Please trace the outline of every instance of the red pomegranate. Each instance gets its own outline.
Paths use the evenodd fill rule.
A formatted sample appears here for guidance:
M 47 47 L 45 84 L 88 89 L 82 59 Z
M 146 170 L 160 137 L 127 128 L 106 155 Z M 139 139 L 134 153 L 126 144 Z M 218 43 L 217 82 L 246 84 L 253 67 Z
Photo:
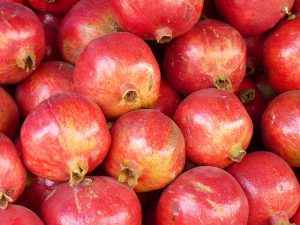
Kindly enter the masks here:
M 158 111 L 147 109 L 142 109 L 127 113 L 118 119 L 114 124 L 111 131 L 112 137 L 112 144 L 109 152 L 104 162 L 105 169 L 110 176 L 115 177 L 118 181 L 126 183 L 137 192 L 143 192 L 157 190 L 166 186 L 180 174 L 184 167 L 185 161 L 185 147 L 184 138 L 180 130 L 177 126 L 170 118 Z
M 300 167 L 300 135 L 299 137 L 300 129 L 300 90 L 295 90 L 286 92 L 276 97 L 268 106 L 266 110 L 263 115 L 261 127 L 262 131 L 262 136 L 264 143 L 266 147 L 282 157 L 284 159 L 292 166 L 296 167 Z
M 74 88 L 72 77 L 74 69 L 73 65 L 64 62 L 58 61 L 48 61 L 40 64 L 36 71 L 30 76 L 19 84 L 17 86 L 15 93 L 15 98 L 24 116 L 26 116 L 44 100 L 51 96 L 59 93 L 68 92 L 75 92 L 75 86 Z
M 44 11 L 54 13 L 63 14 L 68 12 L 72 7 L 72 6 L 76 4 L 79 0 L 47 0 L 43 1 L 39 0 L 27 0 L 36 10 L 40 11 Z
M 91 100 L 85 96 L 73 93 L 61 93 L 53 96 L 45 100 L 29 114 L 23 124 L 21 131 L 22 154 L 23 160 L 28 169 L 35 175 L 58 182 L 69 180 L 71 185 L 81 182 L 87 172 L 91 171 L 97 167 L 102 161 L 107 153 L 110 143 L 110 134 L 103 114 L 99 107 Z
M 256 86 L 265 102 L 269 103 L 272 99 L 278 95 L 274 89 L 271 85 L 269 79 L 267 75 L 263 73 L 259 73 L 255 78 L 255 80 Z
M 26 4 L 25 0 L 1 0 L 1 2 L 10 2 L 19 3 L 25 5 L 26 5 Z
M 246 76 L 240 86 L 236 94 L 237 95 L 247 111 L 252 120 L 254 126 L 254 130 L 258 132 L 260 129 L 261 118 L 264 111 L 266 107 L 266 105 L 257 88 L 256 89 L 256 84 L 247 76 Z
M 44 201 L 52 192 L 59 184 L 50 180 L 35 176 L 31 174 L 28 174 L 27 184 L 25 189 L 22 194 L 17 200 L 16 203 L 25 207 L 26 207 L 34 212 L 38 215 L 41 215 L 41 208 L 42 204 Z
M 46 46 L 46 52 L 43 61 L 58 60 L 61 58 L 58 47 L 58 40 L 57 42 L 58 34 L 58 29 L 62 20 L 62 16 L 60 15 L 55 15 L 51 13 L 45 12 L 40 12 L 37 14 L 40 20 L 43 24 L 45 34 Z
M 159 200 L 156 213 L 157 225 L 213 225 L 233 225 L 231 224 L 247 225 L 248 213 L 249 209 L 247 199 L 242 189 L 236 180 L 224 170 L 215 167 L 207 166 L 202 166 L 189 170 L 181 175 L 164 191 Z
M 160 87 L 159 96 L 157 102 L 151 108 L 159 111 L 170 117 L 173 117 L 173 115 L 175 112 L 178 105 L 181 101 L 182 99 L 180 95 L 164 80 L 161 80 Z
M 300 186 L 294 173 L 287 163 L 282 158 L 271 152 L 260 151 L 247 154 L 240 163 L 236 163 L 230 166 L 227 171 L 235 177 L 242 187 L 247 197 L 249 204 L 249 216 L 248 225 L 264 225 L 269 224 L 273 225 L 286 224 L 290 224 L 288 221 L 296 211 L 300 202 Z
M 46 199 L 42 206 L 43 219 L 47 225 L 63 225 L 67 224 L 78 225 L 126 225 L 141 225 L 141 207 L 137 197 L 133 191 L 109 177 L 87 177 L 83 183 L 72 187 L 65 183 L 57 187 L 53 193 Z
M 148 1 L 140 0 L 125 0 L 121 1 L 117 0 L 111 0 L 117 19 L 122 28 L 139 36 L 144 39 L 156 40 L 159 43 L 164 43 L 169 42 L 172 38 L 183 34 L 190 30 L 197 22 L 201 14 L 203 6 L 203 0 L 179 0 L 175 1 L 163 0 L 159 1 L 153 0 Z
M 300 61 L 298 60 L 300 56 L 300 18 L 296 16 L 296 19 L 291 20 L 287 20 L 280 24 L 267 38 L 264 45 L 264 65 L 271 84 L 279 93 L 284 92 L 289 90 L 293 90 L 300 89 L 300 70 L 297 68 L 300 68 Z
M 262 0 L 258 1 L 240 0 L 215 0 L 216 7 L 220 15 L 231 25 L 237 29 L 240 33 L 244 35 L 255 36 L 263 33 L 269 30 L 277 24 L 287 13 L 288 16 L 295 0 Z
M 297 225 L 298 224 L 300 224 L 300 207 L 299 207 L 296 213 L 295 213 L 291 219 L 291 222 Z
M 4 89 L 0 87 L 0 133 L 2 133 L 12 139 L 15 135 L 17 131 L 19 124 L 19 111 L 17 105 L 14 100 Z
M 300 13 L 300 0 L 294 0 L 294 4 L 292 10 L 294 13 Z
M 247 50 L 247 74 L 249 75 L 253 75 L 257 73 L 262 66 L 263 56 L 263 49 L 264 39 L 265 39 L 264 35 L 258 35 L 260 36 L 245 37 L 244 39 L 246 44 Z
M 117 23 L 114 17 L 110 0 L 81 0 L 71 9 L 65 17 L 59 31 L 58 39 L 60 52 L 65 60 L 70 63 L 75 64 L 83 50 L 87 46 L 89 42 L 102 36 L 115 32 L 120 31 L 119 25 Z
M 214 87 L 231 91 L 236 91 L 245 76 L 246 68 L 246 46 L 244 41 L 240 34 L 233 28 L 219 21 L 211 19 L 207 19 L 201 21 L 190 31 L 174 40 L 168 47 L 164 60 L 164 70 L 171 85 L 181 93 L 187 95 L 198 90 L 206 88 Z
M 1 39 L 0 48 L 1 46 L 0 57 L 1 60 L 0 65 L 0 83 L 16 83 L 24 79 L 34 71 L 42 59 L 45 53 L 45 38 L 42 25 L 37 17 L 32 10 L 20 4 L 4 2 L 0 2 L 0 22 L 1 20 L 0 27 Z
M 187 157 L 190 161 L 196 164 L 215 166 L 224 168 L 232 163 L 241 161 L 245 154 L 253 133 L 253 125 L 250 117 L 239 99 L 232 93 L 227 91 L 212 88 L 205 89 L 195 92 L 184 99 L 179 105 L 174 115 L 174 120 L 180 128 L 185 138 Z
M 26 184 L 26 171 L 20 158 L 12 142 L 4 135 L 0 132 L 0 149 L 1 147 L 0 156 L 0 172 L 1 170 L 0 177 L 0 209 L 4 209 L 8 206 L 8 202 L 12 202 L 16 200 L 20 196 L 24 189 Z
M 135 35 L 125 32 L 117 32 L 101 37 L 89 43 L 81 55 L 77 62 L 73 76 L 75 87 L 77 91 L 90 97 L 99 105 L 108 119 L 114 119 L 129 111 L 140 108 L 150 108 L 157 100 L 159 94 L 160 74 L 159 67 L 150 49 L 144 41 Z
M 30 210 L 22 206 L 16 205 L 9 205 L 7 209 L 5 210 L 0 210 L 0 224 L 11 225 L 44 225 L 44 224 L 40 218 Z

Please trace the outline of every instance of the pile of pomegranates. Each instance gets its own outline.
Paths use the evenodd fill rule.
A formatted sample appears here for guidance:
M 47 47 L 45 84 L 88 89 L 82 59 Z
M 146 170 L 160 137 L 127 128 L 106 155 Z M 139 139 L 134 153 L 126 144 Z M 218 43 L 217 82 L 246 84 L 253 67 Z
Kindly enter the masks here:
M 300 225 L 300 0 L 53 0 L 0 0 L 0 225 Z

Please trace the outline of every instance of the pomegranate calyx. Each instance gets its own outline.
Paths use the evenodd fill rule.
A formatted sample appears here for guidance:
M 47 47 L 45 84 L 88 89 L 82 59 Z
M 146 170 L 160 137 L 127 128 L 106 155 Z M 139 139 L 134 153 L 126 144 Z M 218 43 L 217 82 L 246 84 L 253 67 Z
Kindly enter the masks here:
M 162 44 L 169 43 L 172 39 L 172 31 L 167 27 L 162 27 L 164 28 L 160 28 L 155 31 L 154 35 L 155 39 L 158 42 L 156 43 Z
M 88 170 L 87 164 L 85 163 L 77 163 L 73 165 L 75 166 L 71 166 L 70 174 L 70 178 L 69 182 L 71 186 L 73 186 L 80 183 L 84 180 L 84 176 L 85 176 Z
M 229 155 L 230 160 L 232 160 L 234 162 L 238 162 L 242 161 L 243 157 L 246 155 L 246 151 L 242 149 L 242 148 L 241 144 L 237 144 L 233 146 L 231 151 L 230 152 L 230 157 Z
M 3 192 L 0 191 L 0 209 L 6 209 L 8 205 L 9 202 L 13 202 L 13 199 L 12 199 L 7 195 Z
M 137 184 L 137 176 L 131 169 L 127 168 L 125 168 L 125 170 L 124 168 L 118 177 L 118 181 L 122 183 L 127 183 L 130 188 L 133 189 L 134 189 L 134 188 Z
M 123 98 L 126 104 L 135 104 L 138 100 L 139 96 L 138 98 L 138 94 L 136 90 L 128 90 L 124 93 Z
M 288 20 L 292 20 L 296 19 L 296 15 L 294 14 L 290 11 L 288 6 L 287 5 L 283 7 L 282 10 L 282 14 L 283 12 L 286 16 L 287 14 L 287 18 Z
M 270 225 L 297 225 L 294 223 L 290 223 L 289 220 L 288 215 L 284 212 L 278 212 L 274 214 L 270 217 Z
M 232 87 L 231 83 L 229 79 L 225 78 L 218 77 L 214 82 L 215 85 L 217 89 L 224 90 L 228 90 L 229 92 L 232 88 Z
M 255 96 L 255 90 L 250 88 L 251 89 L 247 89 L 242 91 L 238 93 L 239 98 L 243 104 L 248 104 L 252 102 L 254 100 Z

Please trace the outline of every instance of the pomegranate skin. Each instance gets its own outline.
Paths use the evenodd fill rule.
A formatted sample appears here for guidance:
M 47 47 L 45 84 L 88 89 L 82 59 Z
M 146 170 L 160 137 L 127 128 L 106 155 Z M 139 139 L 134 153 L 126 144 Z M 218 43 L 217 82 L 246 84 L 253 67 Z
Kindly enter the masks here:
M 13 143 L 4 135 L 0 132 L 0 144 L 1 148 L 0 157 L 1 164 L 0 165 L 0 172 L 1 170 L 0 177 L 0 207 L 1 211 L 7 207 L 8 202 L 12 202 L 16 200 L 20 196 L 24 189 L 26 184 L 26 171 L 24 166 L 15 148 Z
M 14 84 L 24 79 L 32 73 L 41 61 L 45 53 L 45 37 L 42 25 L 37 17 L 32 10 L 20 4 L 4 2 L 0 2 L 0 9 L 2 13 L 0 15 L 0 32 L 1 34 L 0 49 L 1 47 L 0 56 L 1 61 L 0 66 L 0 83 L 5 84 Z
M 300 130 L 300 110 L 299 106 L 300 102 L 300 90 L 296 90 L 283 93 L 272 100 L 272 101 L 268 106 L 263 115 L 261 126 L 262 132 L 262 138 L 264 143 L 267 148 L 279 155 L 288 162 L 290 166 L 300 167 L 300 152 L 299 148 L 300 144 L 300 138 L 299 134 Z
M 114 124 L 111 131 L 112 139 L 112 144 L 109 152 L 104 162 L 104 167 L 106 171 L 110 176 L 114 177 L 120 181 L 126 183 L 137 192 L 143 192 L 157 190 L 166 186 L 180 174 L 184 167 L 185 161 L 185 147 L 184 138 L 180 130 L 174 122 L 167 116 L 155 110 L 146 109 L 142 109 L 127 113 L 118 119 Z
M 238 0 L 215 0 L 215 4 L 218 12 L 223 17 L 225 21 L 237 29 L 240 33 L 244 35 L 255 36 L 263 33 L 267 31 L 276 25 L 291 9 L 295 0 L 262 0 L 258 1 Z
M 300 13 L 300 0 L 295 0 L 294 3 L 292 10 L 294 13 Z
M 15 98 L 17 102 L 20 109 L 25 117 L 44 100 L 53 95 L 66 92 L 75 92 L 75 86 L 74 88 L 72 77 L 74 69 L 73 65 L 64 62 L 58 61 L 48 61 L 40 64 L 36 71 L 26 79 L 17 85 L 15 92 Z
M 294 173 L 287 163 L 282 158 L 271 152 L 260 151 L 247 154 L 241 162 L 231 165 L 227 170 L 239 183 L 243 189 L 247 197 L 249 204 L 249 214 L 248 225 L 283 224 L 289 224 L 288 221 L 296 211 L 300 202 L 300 186 Z M 280 217 L 286 217 L 285 220 L 281 220 Z
M 263 56 L 263 49 L 264 39 L 265 39 L 264 35 L 258 35 L 260 36 L 245 37 L 244 39 L 246 44 L 247 50 L 247 74 L 249 75 L 253 75 L 257 73 L 262 66 Z
M 151 108 L 157 100 L 159 95 L 160 77 L 160 71 L 157 62 L 150 49 L 144 41 L 133 34 L 125 32 L 117 32 L 101 37 L 89 43 L 78 59 L 73 76 L 74 84 L 77 91 L 92 98 L 100 107 L 108 119 L 115 119 L 120 116 L 129 111 L 141 108 Z
M 289 90 L 293 90 L 300 89 L 300 64 L 299 60 L 300 54 L 300 18 L 296 16 L 296 19 L 292 20 L 287 20 L 280 24 L 267 38 L 264 45 L 264 66 L 266 70 L 270 82 L 274 89 L 280 93 L 285 92 Z
M 25 5 L 26 5 L 26 4 L 24 0 L 1 0 L 1 2 L 8 2 L 19 3 Z
M 25 189 L 20 197 L 17 199 L 16 204 L 21 205 L 31 210 L 40 216 L 41 214 L 41 208 L 42 204 L 44 201 L 59 184 L 50 180 L 35 176 L 31 174 L 28 174 L 27 184 Z
M 239 99 L 232 93 L 227 91 L 212 88 L 205 89 L 195 92 L 184 99 L 179 105 L 174 115 L 174 120 L 183 133 L 186 143 L 187 158 L 193 163 L 224 168 L 235 161 L 241 161 L 250 142 L 253 132 L 253 125 L 250 117 Z
M 75 64 L 83 50 L 87 46 L 89 42 L 102 36 L 115 32 L 120 31 L 119 25 L 117 23 L 114 17 L 110 0 L 82 0 L 75 5 L 68 13 L 64 18 L 63 22 L 60 28 L 58 38 L 59 48 L 62 55 L 65 60 L 70 63 Z
M 40 11 L 44 11 L 54 13 L 63 14 L 68 12 L 72 7 L 72 6 L 76 4 L 79 0 L 56 0 L 48 1 L 34 0 L 27 0 L 36 10 Z
M 117 20 L 123 29 L 139 36 L 144 39 L 155 40 L 159 43 L 164 43 L 168 42 L 173 38 L 183 34 L 190 30 L 197 22 L 201 14 L 203 6 L 203 0 L 184 0 L 174 1 L 164 0 L 158 1 L 150 0 L 152 1 L 136 0 L 125 0 L 121 1 L 117 0 L 111 0 Z
M 152 108 L 153 109 L 157 110 L 172 118 L 175 112 L 178 105 L 182 100 L 181 96 L 164 80 L 161 80 L 160 87 L 159 96 L 157 101 Z
M 19 111 L 17 105 L 14 100 L 4 89 L 0 87 L 0 106 L 1 104 L 0 111 L 0 132 L 12 139 L 15 135 L 17 131 L 19 124 Z
M 256 84 L 247 76 L 246 76 L 240 86 L 236 94 L 239 98 L 240 100 L 243 104 L 253 122 L 255 132 L 257 133 L 260 129 L 261 118 L 263 114 L 266 107 L 266 105 L 257 88 L 256 89 Z
M 246 46 L 244 41 L 240 34 L 235 29 L 224 23 L 213 19 L 206 19 L 198 23 L 192 30 L 177 38 L 169 45 L 164 58 L 164 70 L 168 80 L 172 86 L 182 94 L 187 95 L 198 90 L 208 88 L 215 87 L 219 89 L 225 89 L 233 92 L 238 88 L 246 73 Z
M 291 222 L 297 225 L 298 224 L 300 224 L 300 207 L 299 207 L 296 213 L 295 213 L 291 219 Z
M 44 225 L 44 224 L 40 218 L 30 210 L 22 206 L 16 205 L 9 205 L 7 209 L 5 210 L 0 210 L 0 224 L 11 225 Z
M 182 174 L 163 192 L 159 200 L 156 212 L 157 225 L 188 225 L 192 224 L 203 225 L 229 225 L 233 224 L 246 225 L 247 223 L 249 207 L 246 196 L 239 184 L 230 174 L 223 170 L 215 167 L 207 166 L 201 166 L 190 170 Z
M 110 225 L 141 225 L 141 206 L 135 193 L 123 184 L 121 184 L 109 177 L 88 177 L 89 183 L 84 183 L 71 187 L 66 183 L 59 186 L 53 192 L 45 201 L 42 206 L 43 219 L 47 225 L 62 225 L 66 224 L 79 225 L 97 225 L 101 224 Z
M 86 97 L 75 93 L 62 93 L 53 96 L 45 100 L 27 116 L 21 129 L 22 157 L 25 164 L 30 171 L 36 175 L 56 182 L 69 181 L 71 185 L 78 183 L 83 179 L 85 174 L 96 168 L 103 160 L 109 148 L 111 139 L 109 131 L 103 114 L 101 110 L 93 101 Z

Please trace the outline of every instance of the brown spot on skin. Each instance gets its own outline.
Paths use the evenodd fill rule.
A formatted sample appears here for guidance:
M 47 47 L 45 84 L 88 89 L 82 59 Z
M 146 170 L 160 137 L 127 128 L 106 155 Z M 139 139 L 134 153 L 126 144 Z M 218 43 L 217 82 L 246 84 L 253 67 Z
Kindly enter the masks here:
M 173 224 L 179 215 L 180 209 L 178 205 L 176 204 L 175 203 L 172 207 L 172 222 Z
M 196 187 L 197 190 L 201 192 L 208 193 L 213 193 L 213 191 L 210 187 L 203 184 L 199 182 L 195 182 L 197 183 L 193 183 L 194 187 Z
M 209 199 L 206 199 L 209 204 L 218 212 L 223 212 L 224 210 L 222 207 L 215 202 Z
M 80 212 L 81 214 L 81 208 L 82 210 L 80 203 L 77 193 L 77 190 L 75 190 L 74 195 L 76 208 L 79 214 Z

